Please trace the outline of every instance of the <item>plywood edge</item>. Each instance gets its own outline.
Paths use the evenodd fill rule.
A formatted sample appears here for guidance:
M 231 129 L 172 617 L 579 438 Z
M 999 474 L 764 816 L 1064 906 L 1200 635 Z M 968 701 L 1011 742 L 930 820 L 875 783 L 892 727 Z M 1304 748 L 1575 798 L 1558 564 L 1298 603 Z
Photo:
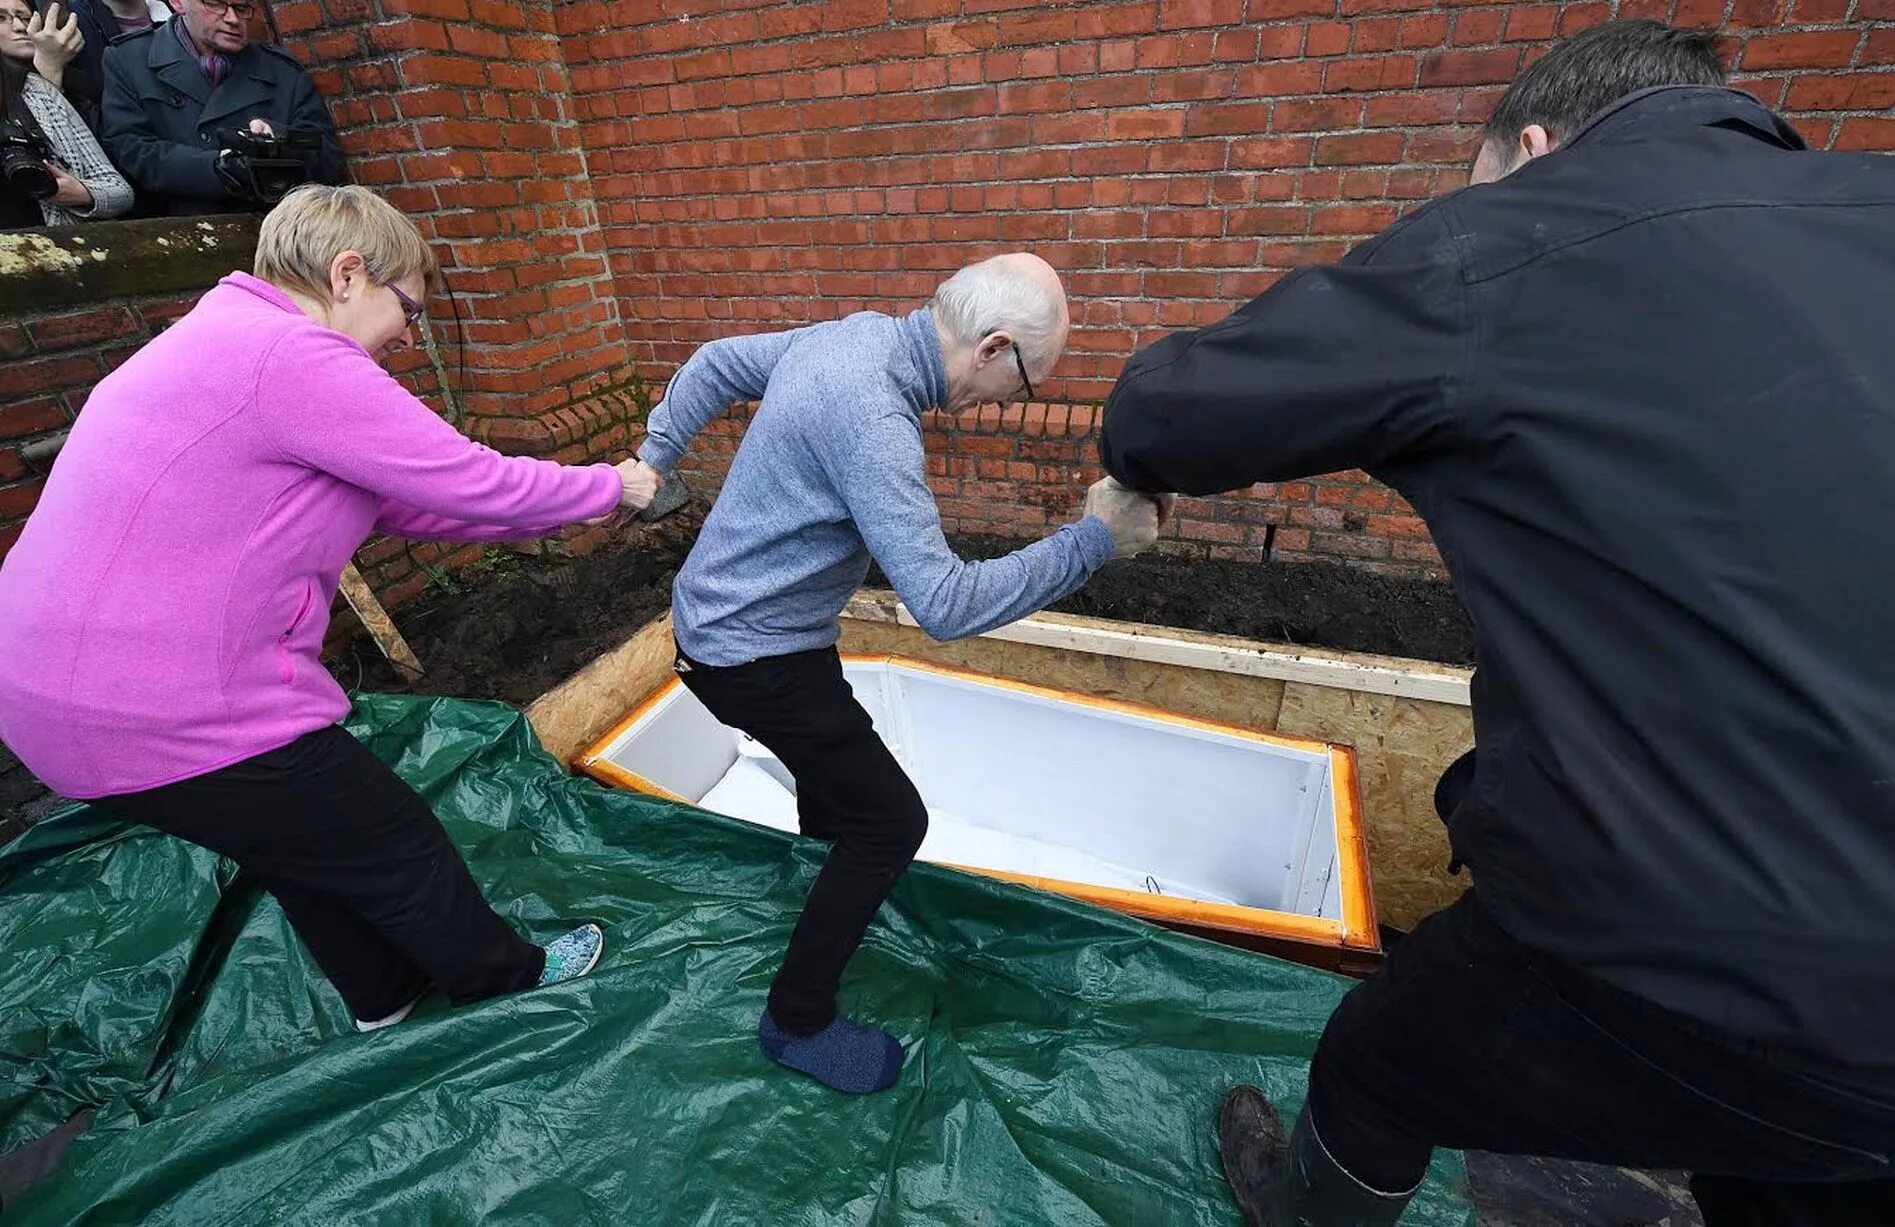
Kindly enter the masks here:
M 525 710 L 528 719 L 547 751 L 563 762 L 583 750 L 672 673 L 673 650 L 671 617 L 668 613 L 642 627 L 618 647 L 598 657 L 561 684 L 539 697 Z
M 1239 637 L 1043 612 L 985 633 L 980 637 L 1188 667 L 1468 707 L 1471 669 L 1391 657 L 1266 644 Z M 918 625 L 892 591 L 864 590 L 851 600 L 843 616 L 860 621 L 914 627 Z

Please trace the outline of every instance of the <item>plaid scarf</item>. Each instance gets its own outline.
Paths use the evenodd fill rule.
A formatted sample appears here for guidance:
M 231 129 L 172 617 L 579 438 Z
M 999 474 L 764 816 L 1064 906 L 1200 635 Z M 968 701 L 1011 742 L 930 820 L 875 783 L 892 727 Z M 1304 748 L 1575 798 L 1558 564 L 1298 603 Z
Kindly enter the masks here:
M 181 44 L 194 58 L 214 89 L 230 69 L 231 57 L 214 51 L 206 53 L 200 51 L 186 28 L 186 24 L 181 18 L 165 23 L 175 31 Z

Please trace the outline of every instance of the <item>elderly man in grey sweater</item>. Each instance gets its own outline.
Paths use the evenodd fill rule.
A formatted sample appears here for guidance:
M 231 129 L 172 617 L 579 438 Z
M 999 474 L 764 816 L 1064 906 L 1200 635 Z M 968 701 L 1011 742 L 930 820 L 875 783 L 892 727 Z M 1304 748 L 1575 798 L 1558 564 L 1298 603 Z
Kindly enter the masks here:
M 840 977 L 879 907 L 923 840 L 928 820 L 923 801 L 849 690 L 836 649 L 840 614 L 875 559 L 922 628 L 938 640 L 973 635 L 1028 615 L 1079 587 L 1110 559 L 1134 554 L 1155 540 L 1161 509 L 1156 501 L 1103 480 L 1089 490 L 1081 519 L 1002 559 L 965 562 L 949 549 L 925 475 L 921 414 L 1031 399 L 1033 381 L 1048 375 L 1064 348 L 1069 322 L 1063 289 L 1053 268 L 1032 255 L 1012 254 L 969 265 L 938 288 L 930 304 L 899 319 L 870 311 L 786 332 L 723 339 L 701 347 L 677 372 L 638 452 L 650 485 L 674 468 L 695 435 L 736 401 L 762 400 L 673 592 L 676 667 L 684 682 L 718 719 L 750 734 L 775 754 L 796 778 L 801 830 L 834 842 L 800 916 L 758 1026 L 761 1046 L 769 1057 L 844 1092 L 865 1093 L 890 1087 L 899 1075 L 903 1050 L 888 1032 L 838 1015 L 835 999 Z

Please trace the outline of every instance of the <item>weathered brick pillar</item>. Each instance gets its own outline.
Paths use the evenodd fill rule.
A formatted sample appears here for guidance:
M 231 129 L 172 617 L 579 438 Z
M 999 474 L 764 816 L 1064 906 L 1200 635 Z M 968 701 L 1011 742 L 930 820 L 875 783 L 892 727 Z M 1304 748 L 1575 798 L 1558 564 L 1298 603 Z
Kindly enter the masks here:
M 468 432 L 504 450 L 571 460 L 598 458 L 625 446 L 644 397 L 627 359 L 625 337 L 550 5 L 532 0 L 277 0 L 274 16 L 285 42 L 305 60 L 330 103 L 356 181 L 377 188 L 411 214 L 438 246 L 455 303 L 437 298 L 430 311 L 450 385 Z M 426 365 L 426 355 L 414 354 L 409 365 Z

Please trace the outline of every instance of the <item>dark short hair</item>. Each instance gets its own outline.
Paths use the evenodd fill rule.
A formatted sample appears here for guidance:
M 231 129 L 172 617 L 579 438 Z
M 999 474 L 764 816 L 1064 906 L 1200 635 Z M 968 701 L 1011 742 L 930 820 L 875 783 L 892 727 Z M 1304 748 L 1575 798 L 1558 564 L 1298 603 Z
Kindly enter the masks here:
M 1626 96 L 1650 88 L 1678 85 L 1724 86 L 1727 77 L 1711 31 L 1681 29 L 1646 19 L 1605 22 L 1568 38 L 1519 74 L 1500 100 L 1482 132 L 1483 143 L 1511 144 L 1525 128 L 1538 123 L 1555 140 L 1562 140 L 1583 127 L 1591 118 Z

